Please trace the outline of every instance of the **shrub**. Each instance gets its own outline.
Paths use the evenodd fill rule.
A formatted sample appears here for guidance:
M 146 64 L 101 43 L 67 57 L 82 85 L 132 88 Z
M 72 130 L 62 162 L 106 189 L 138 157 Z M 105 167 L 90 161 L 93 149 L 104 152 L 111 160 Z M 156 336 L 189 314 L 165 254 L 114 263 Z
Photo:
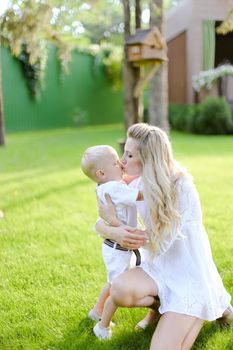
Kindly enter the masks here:
M 232 113 L 230 108 L 224 98 L 215 99 L 217 98 L 208 97 L 205 101 L 198 105 L 195 116 L 193 116 L 192 126 L 191 131 L 202 134 L 224 134 L 231 133 L 233 129 L 232 117 Z
M 215 99 L 210 97 L 206 100 L 200 104 L 196 105 L 177 105 L 173 104 L 169 105 L 169 121 L 171 128 L 176 130 L 202 134 L 233 134 L 233 109 L 232 111 L 224 98 Z
M 192 131 L 192 125 L 196 111 L 196 105 L 178 105 L 172 104 L 170 105 L 169 106 L 169 121 L 171 128 L 176 130 L 183 131 Z

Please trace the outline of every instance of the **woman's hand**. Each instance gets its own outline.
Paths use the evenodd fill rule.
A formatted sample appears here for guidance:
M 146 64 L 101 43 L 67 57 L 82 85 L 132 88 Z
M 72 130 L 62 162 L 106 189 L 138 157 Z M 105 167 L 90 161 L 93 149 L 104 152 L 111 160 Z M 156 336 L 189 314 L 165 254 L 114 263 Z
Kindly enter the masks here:
M 100 237 L 107 238 L 115 241 L 119 244 L 125 248 L 132 250 L 137 249 L 145 245 L 148 241 L 148 236 L 146 232 L 129 226 L 120 226 L 116 227 L 108 225 L 104 220 L 100 219 L 96 222 L 95 226 L 95 230 L 102 236 Z
M 97 198 L 97 199 L 99 214 L 100 217 L 111 225 L 114 226 L 118 226 L 122 225 L 121 221 L 117 218 L 116 213 L 115 205 L 113 203 L 109 194 L 106 194 L 105 197 L 107 204 L 108 205 L 102 204 L 104 203 Z
M 148 241 L 148 237 L 145 231 L 139 230 L 135 228 L 133 228 L 129 226 L 121 226 L 117 227 L 112 227 L 112 234 L 113 234 L 111 238 L 115 240 L 117 242 L 123 247 L 132 250 L 137 249 L 145 245 Z

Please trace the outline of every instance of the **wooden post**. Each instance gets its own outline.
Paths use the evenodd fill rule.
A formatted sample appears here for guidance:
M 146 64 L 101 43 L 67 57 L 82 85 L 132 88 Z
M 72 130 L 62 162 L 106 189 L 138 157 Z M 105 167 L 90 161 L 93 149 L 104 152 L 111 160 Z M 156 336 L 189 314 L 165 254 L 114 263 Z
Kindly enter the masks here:
M 144 76 L 142 76 L 135 87 L 134 92 L 134 96 L 135 98 L 140 96 L 141 93 L 142 95 L 143 88 L 152 78 L 155 74 L 161 64 L 162 63 L 158 61 L 153 64 L 152 64 L 150 68 Z

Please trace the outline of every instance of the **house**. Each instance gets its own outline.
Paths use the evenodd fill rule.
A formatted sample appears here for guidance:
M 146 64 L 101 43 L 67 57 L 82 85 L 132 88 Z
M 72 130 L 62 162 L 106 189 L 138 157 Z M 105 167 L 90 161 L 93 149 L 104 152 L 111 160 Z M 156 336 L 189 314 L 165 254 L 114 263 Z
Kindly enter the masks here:
M 168 69 L 169 103 L 194 103 L 196 97 L 195 92 L 192 86 L 192 76 L 199 73 L 201 71 L 217 67 L 219 64 L 227 62 L 233 64 L 233 32 L 224 36 L 216 33 L 216 28 L 227 15 L 233 3 L 227 0 L 181 0 L 177 6 L 168 11 L 166 18 L 166 37 L 168 48 Z

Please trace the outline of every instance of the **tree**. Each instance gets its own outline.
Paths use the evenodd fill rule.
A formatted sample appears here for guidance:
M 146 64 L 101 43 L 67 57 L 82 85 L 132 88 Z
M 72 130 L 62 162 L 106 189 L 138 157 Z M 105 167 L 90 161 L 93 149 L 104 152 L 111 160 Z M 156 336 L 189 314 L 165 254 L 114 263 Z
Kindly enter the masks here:
M 124 47 L 124 69 L 123 73 L 124 87 L 124 101 L 125 121 L 125 125 L 126 131 L 129 126 L 140 121 L 142 117 L 143 111 L 140 107 L 141 101 L 141 96 L 137 97 L 134 97 L 134 89 L 140 77 L 140 68 L 132 66 L 127 60 L 127 49 L 126 42 L 129 38 L 131 34 L 131 13 L 130 4 L 128 0 L 123 0 L 124 18 L 124 38 L 125 42 Z M 135 0 L 135 28 L 137 29 L 141 27 L 141 11 L 140 0 Z
M 149 122 L 153 125 L 157 126 L 168 132 L 169 128 L 168 117 L 168 69 L 167 64 L 165 61 L 158 69 L 155 75 L 152 79 L 150 83 L 149 100 Z M 152 0 L 150 6 L 150 26 L 157 26 L 159 29 L 163 37 L 165 35 L 165 31 L 164 14 L 163 0 Z
M 149 67 L 140 68 L 140 66 L 136 67 L 127 62 L 126 44 L 125 46 L 124 71 L 124 87 L 125 123 L 126 129 L 134 123 L 141 122 L 143 121 L 143 112 L 142 89 L 144 84 L 153 77 L 150 84 L 149 99 L 149 122 L 152 124 L 157 125 L 167 131 L 169 130 L 167 115 L 167 94 L 168 96 L 167 87 L 167 64 L 162 64 L 157 73 L 154 73 L 160 63 L 158 62 Z M 163 37 L 164 31 L 163 6 L 164 5 L 162 0 L 158 1 L 154 1 L 150 4 L 151 14 L 150 27 L 157 26 L 160 30 Z M 124 9 L 125 31 L 124 38 L 126 42 L 131 34 L 130 29 L 130 21 L 131 17 L 129 1 L 123 0 Z M 141 27 L 141 13 L 142 1 L 140 4 L 140 0 L 135 0 L 135 28 L 137 29 Z M 166 6 L 168 7 L 173 5 L 174 1 L 166 1 Z M 145 70 L 142 77 L 141 70 Z

